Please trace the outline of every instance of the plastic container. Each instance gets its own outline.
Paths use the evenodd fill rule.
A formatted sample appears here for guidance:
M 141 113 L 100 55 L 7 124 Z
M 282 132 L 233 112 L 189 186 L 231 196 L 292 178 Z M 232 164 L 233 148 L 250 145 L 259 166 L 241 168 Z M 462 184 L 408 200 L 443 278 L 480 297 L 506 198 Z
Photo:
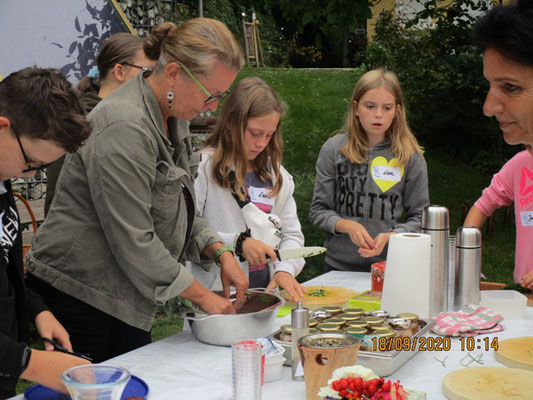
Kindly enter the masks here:
M 480 304 L 484 307 L 486 307 L 502 315 L 503 319 L 515 319 L 524 318 L 527 304 L 527 297 L 516 291 L 512 290 L 485 290 L 481 292 L 481 300 Z
M 282 355 L 278 357 L 273 357 L 267 358 L 265 362 L 264 377 L 264 382 L 268 382 L 275 381 L 281 379 L 283 365 L 286 360 Z

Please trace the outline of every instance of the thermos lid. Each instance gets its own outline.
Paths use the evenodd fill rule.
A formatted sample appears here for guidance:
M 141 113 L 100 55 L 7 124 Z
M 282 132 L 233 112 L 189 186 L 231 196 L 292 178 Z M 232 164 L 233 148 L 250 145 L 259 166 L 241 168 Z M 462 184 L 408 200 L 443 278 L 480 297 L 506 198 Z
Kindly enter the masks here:
M 449 230 L 449 211 L 446 207 L 437 205 L 431 205 L 425 207 L 423 211 L 422 218 L 422 225 L 421 223 L 422 230 Z
M 291 324 L 293 329 L 301 329 L 309 327 L 309 310 L 303 307 L 303 303 L 301 301 L 297 303 L 297 307 L 291 310 Z
M 478 228 L 474 227 L 463 227 L 458 228 L 456 232 L 456 247 L 461 248 L 477 248 L 481 247 L 482 243 L 482 237 L 481 232 Z

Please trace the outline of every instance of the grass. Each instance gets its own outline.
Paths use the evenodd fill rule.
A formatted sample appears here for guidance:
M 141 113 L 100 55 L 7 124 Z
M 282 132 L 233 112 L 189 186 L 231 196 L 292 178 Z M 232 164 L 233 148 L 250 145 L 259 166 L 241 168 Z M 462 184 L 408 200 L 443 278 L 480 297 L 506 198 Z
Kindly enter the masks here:
M 287 111 L 282 123 L 284 139 L 284 165 L 294 177 L 296 187 L 294 196 L 298 206 L 298 214 L 306 240 L 306 245 L 323 245 L 324 233 L 310 224 L 308 220 L 309 207 L 313 192 L 316 160 L 322 144 L 337 130 L 341 128 L 354 85 L 361 74 L 360 70 L 321 70 L 273 69 L 244 69 L 238 76 L 237 80 L 250 76 L 259 76 L 274 88 L 287 106 Z M 448 207 L 450 211 L 451 235 L 461 224 L 461 218 L 464 202 L 468 201 L 472 205 L 490 181 L 490 177 L 473 168 L 458 162 L 432 149 L 426 149 L 425 157 L 428 165 L 430 200 L 432 204 L 438 204 Z M 503 282 L 511 285 L 513 281 L 515 229 L 513 221 L 508 225 L 503 225 L 503 212 L 500 210 L 495 213 L 494 233 L 489 237 L 483 237 L 483 271 L 489 281 Z M 176 316 L 176 304 L 172 302 L 161 309 L 152 330 L 152 336 L 154 341 L 181 331 L 184 320 Z M 297 279 L 302 282 L 308 280 L 322 273 L 324 265 L 324 256 L 308 259 L 304 269 Z M 29 384 L 21 382 L 16 393 L 21 393 Z

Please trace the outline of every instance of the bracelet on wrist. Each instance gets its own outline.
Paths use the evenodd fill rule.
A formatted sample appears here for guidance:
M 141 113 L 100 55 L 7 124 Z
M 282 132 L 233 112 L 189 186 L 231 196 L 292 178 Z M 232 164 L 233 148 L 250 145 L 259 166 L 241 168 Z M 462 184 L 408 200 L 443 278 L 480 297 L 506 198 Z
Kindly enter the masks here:
M 232 249 L 228 247 L 224 247 L 217 249 L 214 255 L 214 260 L 216 264 L 220 266 L 220 259 L 221 255 L 225 252 L 230 252 L 234 255 L 235 254 L 233 250 L 234 249 Z
M 241 262 L 245 261 L 244 257 L 242 255 L 243 249 L 242 249 L 244 241 L 251 236 L 249 228 L 247 231 L 241 232 L 237 238 L 235 245 L 235 253 L 239 258 Z

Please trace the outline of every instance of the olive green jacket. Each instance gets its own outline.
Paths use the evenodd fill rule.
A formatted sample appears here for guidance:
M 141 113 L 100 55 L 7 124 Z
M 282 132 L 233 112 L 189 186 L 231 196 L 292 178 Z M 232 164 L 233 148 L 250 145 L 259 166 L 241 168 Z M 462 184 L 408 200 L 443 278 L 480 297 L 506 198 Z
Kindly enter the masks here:
M 192 284 L 194 278 L 182 263 L 186 260 L 205 263 L 211 262 L 199 254 L 206 246 L 223 240 L 206 223 L 202 217 L 196 216 L 193 183 L 200 157 L 192 152 L 188 122 L 174 119 L 168 119 L 170 141 L 166 138 L 161 112 L 153 92 L 141 74 L 137 78 L 125 84 L 100 103 L 88 116 L 93 128 L 92 134 L 85 145 L 75 153 L 67 155 L 50 212 L 37 233 L 26 261 L 28 271 L 62 291 L 133 326 L 149 331 L 158 306 L 178 295 Z M 192 194 L 187 201 L 186 190 Z

